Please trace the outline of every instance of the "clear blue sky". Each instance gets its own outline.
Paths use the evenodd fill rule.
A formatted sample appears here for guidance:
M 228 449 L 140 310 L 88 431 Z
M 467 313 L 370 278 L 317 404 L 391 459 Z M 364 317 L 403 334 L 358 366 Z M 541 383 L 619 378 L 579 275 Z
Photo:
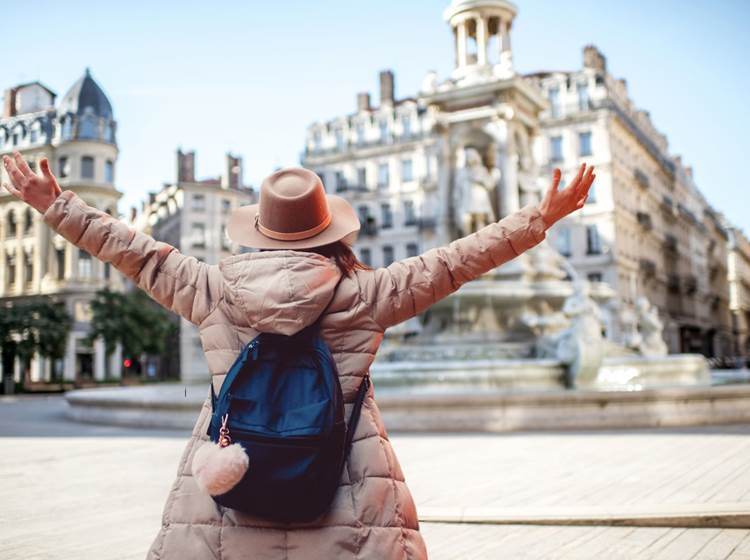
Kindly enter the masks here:
M 174 152 L 178 146 L 196 150 L 199 176 L 219 175 L 225 151 L 237 152 L 245 158 L 246 178 L 255 185 L 276 166 L 297 165 L 307 123 L 354 111 L 356 92 L 377 89 L 377 71 L 387 68 L 395 70 L 397 96 L 415 94 L 427 69 L 447 77 L 453 65 L 452 36 L 441 15 L 449 0 L 304 0 L 269 2 L 141 1 L 122 2 L 6 0 L 3 4 L 3 52 L 0 88 L 37 78 L 61 95 L 88 67 L 110 97 L 119 125 L 118 187 L 125 192 L 121 212 L 174 178 Z M 593 42 L 605 53 L 612 74 L 627 79 L 631 95 L 639 106 L 650 111 L 656 126 L 668 135 L 672 150 L 694 166 L 698 184 L 711 203 L 750 234 L 750 199 L 747 182 L 750 73 L 748 63 L 750 52 L 750 2 L 743 0 L 670 0 L 648 1 L 581 0 L 518 0 L 519 12 L 513 31 L 514 60 L 519 71 L 580 68 L 582 46 Z

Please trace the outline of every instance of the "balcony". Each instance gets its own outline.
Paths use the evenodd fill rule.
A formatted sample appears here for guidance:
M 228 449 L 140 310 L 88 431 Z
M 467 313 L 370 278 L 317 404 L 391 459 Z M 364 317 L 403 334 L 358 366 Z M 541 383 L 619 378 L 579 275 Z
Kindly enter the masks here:
M 650 181 L 646 173 L 641 170 L 636 168 L 634 171 L 634 178 L 636 182 L 640 187 L 644 189 L 648 189 L 650 185 Z
M 652 230 L 653 226 L 652 219 L 650 214 L 646 212 L 638 211 L 636 214 L 637 220 L 640 226 L 645 230 Z
M 674 219 L 675 217 L 675 207 L 672 199 L 665 195 L 660 203 L 660 207 L 663 213 L 669 218 Z
M 370 189 L 365 185 L 343 183 L 336 186 L 336 193 L 357 193 L 368 192 Z
M 639 269 L 642 274 L 647 277 L 653 277 L 656 272 L 656 265 L 654 261 L 650 259 L 644 258 L 639 259 Z

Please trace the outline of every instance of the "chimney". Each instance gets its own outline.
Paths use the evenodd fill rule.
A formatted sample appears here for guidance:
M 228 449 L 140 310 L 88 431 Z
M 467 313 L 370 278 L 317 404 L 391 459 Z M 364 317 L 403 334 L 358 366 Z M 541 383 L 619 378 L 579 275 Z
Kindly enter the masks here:
M 238 189 L 243 185 L 242 162 L 242 158 L 238 156 L 234 156 L 230 153 L 227 153 L 225 159 L 225 171 L 222 177 L 221 186 L 224 189 Z
M 5 91 L 4 97 L 3 110 L 3 117 L 6 118 L 11 117 L 15 115 L 16 88 L 10 88 Z
M 357 108 L 358 112 L 368 111 L 371 109 L 371 105 L 370 94 L 367 92 L 361 92 L 357 94 Z
M 183 153 L 180 148 L 177 151 L 177 183 L 186 182 L 195 182 L 195 151 Z
M 586 45 L 583 50 L 583 63 L 584 67 L 593 69 L 604 72 L 606 71 L 606 57 L 600 52 L 596 46 L 592 45 Z
M 380 86 L 380 99 L 381 105 L 386 104 L 393 104 L 394 100 L 394 73 L 390 70 L 385 70 L 380 72 L 379 76 Z

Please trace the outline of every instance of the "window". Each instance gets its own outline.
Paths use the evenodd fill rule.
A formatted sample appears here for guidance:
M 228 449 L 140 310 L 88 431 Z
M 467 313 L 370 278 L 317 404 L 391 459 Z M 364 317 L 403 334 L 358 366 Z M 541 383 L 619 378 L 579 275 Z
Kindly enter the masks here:
M 30 132 L 30 136 L 29 141 L 33 144 L 37 142 L 39 138 L 39 125 L 35 123 L 31 128 Z
M 380 119 L 379 124 L 380 140 L 384 142 L 388 140 L 389 133 L 388 132 L 388 121 L 385 119 Z
M 414 257 L 418 255 L 418 245 L 415 243 L 408 243 L 406 246 L 406 251 L 407 257 Z
M 594 182 L 589 189 L 588 198 L 587 196 L 586 203 L 595 203 L 596 201 L 596 193 L 595 191 L 596 185 Z
M 413 165 L 411 159 L 402 160 L 402 182 L 409 182 L 413 180 Z
M 563 157 L 562 152 L 562 137 L 560 136 L 550 137 L 550 162 L 557 162 L 562 161 Z
M 89 156 L 84 156 L 81 160 L 81 178 L 86 179 L 94 179 L 94 158 Z
M 416 219 L 415 206 L 413 200 L 405 200 L 403 204 L 404 204 L 404 225 L 409 226 L 415 225 L 417 221 Z
M 191 230 L 191 246 L 195 248 L 203 248 L 206 246 L 205 231 L 205 225 L 202 223 L 193 223 Z
M 23 235 L 26 236 L 30 235 L 33 231 L 33 215 L 30 209 L 28 207 L 24 214 L 24 218 Z
M 17 223 L 14 211 L 10 210 L 7 215 L 7 222 L 6 231 L 5 235 L 6 239 L 12 239 L 16 237 L 17 233 Z
M 110 123 L 106 126 L 105 131 L 105 141 L 110 143 L 114 143 L 114 123 Z
M 589 156 L 592 154 L 591 137 L 591 131 L 583 132 L 578 134 L 579 140 L 579 155 L 583 157 L 584 156 Z
M 588 82 L 582 81 L 577 83 L 577 87 L 578 99 L 579 110 L 584 111 L 590 109 L 590 104 L 588 88 Z
M 345 191 L 347 188 L 347 184 L 346 179 L 342 171 L 335 171 L 335 187 L 337 192 Z
M 91 255 L 84 250 L 79 248 L 78 265 L 78 278 L 90 278 L 92 275 L 92 259 Z
M 377 184 L 379 188 L 386 188 L 389 184 L 389 168 L 387 163 L 378 165 L 378 179 Z
M 72 117 L 68 117 L 63 120 L 61 135 L 63 140 L 70 140 L 72 137 L 72 132 L 73 128 L 72 121 Z
M 60 248 L 55 250 L 56 263 L 57 273 L 57 279 L 62 281 L 65 277 L 65 248 Z
M 367 171 L 365 167 L 361 167 L 357 169 L 357 182 L 359 187 L 363 188 L 367 188 Z
M 365 140 L 365 126 L 363 122 L 358 122 L 356 125 L 356 129 L 357 143 L 360 144 L 364 144 Z
M 111 275 L 111 265 L 109 262 L 105 262 L 107 263 L 104 263 L 104 278 L 105 280 L 109 280 Z
M 602 282 L 603 280 L 603 276 L 601 272 L 593 272 L 587 274 L 587 278 L 589 282 Z
M 569 258 L 572 254 L 571 231 L 569 228 L 561 228 L 557 230 L 556 237 L 556 245 L 558 252 L 562 255 Z
M 403 136 L 407 137 L 411 135 L 411 120 L 412 120 L 410 116 L 403 116 L 402 118 L 402 122 Z
M 360 223 L 364 226 L 366 223 L 368 219 L 369 215 L 369 210 L 367 206 L 363 205 L 362 205 L 358 207 L 358 216 Z
M 106 160 L 105 165 L 105 182 L 112 184 L 114 181 L 114 163 L 110 160 Z
M 371 250 L 368 248 L 362 248 L 360 251 L 360 261 L 364 264 L 368 266 L 371 266 Z
M 554 118 L 560 116 L 559 93 L 559 87 L 553 87 L 548 90 L 548 97 L 550 104 L 550 115 Z
M 197 211 L 204 211 L 206 207 L 206 202 L 205 195 L 201 194 L 193 194 L 191 198 L 192 202 L 192 210 Z
M 345 147 L 344 130 L 338 127 L 335 131 L 335 136 L 336 146 L 338 150 L 343 150 Z
M 321 146 L 322 135 L 320 130 L 317 130 L 313 132 L 313 141 L 314 149 L 318 150 Z
M 79 128 L 78 137 L 82 139 L 95 139 L 99 138 L 97 117 L 91 114 L 87 114 L 82 117 L 79 123 Z
M 6 274 L 8 286 L 14 286 L 16 281 L 16 261 L 15 256 L 8 254 L 6 257 Z
M 596 255 L 601 254 L 601 243 L 598 230 L 596 225 L 586 225 L 587 243 L 587 254 L 592 255 Z
M 33 256 L 30 252 L 28 253 L 24 253 L 24 282 L 27 284 L 31 284 L 33 280 Z
M 392 246 L 387 245 L 383 247 L 383 266 L 389 266 L 394 260 L 394 251 Z
M 393 218 L 391 205 L 388 203 L 381 203 L 382 225 L 383 229 L 391 228 L 393 225 Z
M 227 199 L 222 199 L 221 202 L 221 210 L 222 214 L 228 214 L 231 210 L 231 201 Z
M 58 174 L 60 178 L 67 178 L 69 174 L 69 161 L 67 157 L 60 157 L 58 160 Z

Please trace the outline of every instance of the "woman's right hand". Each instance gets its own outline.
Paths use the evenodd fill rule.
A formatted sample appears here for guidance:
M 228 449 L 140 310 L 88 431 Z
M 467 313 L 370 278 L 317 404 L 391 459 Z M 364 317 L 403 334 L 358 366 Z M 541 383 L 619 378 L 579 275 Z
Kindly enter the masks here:
M 13 157 L 3 156 L 3 164 L 10 178 L 11 184 L 3 184 L 4 188 L 17 198 L 33 207 L 43 215 L 62 191 L 56 179 L 50 170 L 47 158 L 41 158 L 40 163 L 42 177 L 33 172 L 27 163 L 18 152 L 14 152 Z

